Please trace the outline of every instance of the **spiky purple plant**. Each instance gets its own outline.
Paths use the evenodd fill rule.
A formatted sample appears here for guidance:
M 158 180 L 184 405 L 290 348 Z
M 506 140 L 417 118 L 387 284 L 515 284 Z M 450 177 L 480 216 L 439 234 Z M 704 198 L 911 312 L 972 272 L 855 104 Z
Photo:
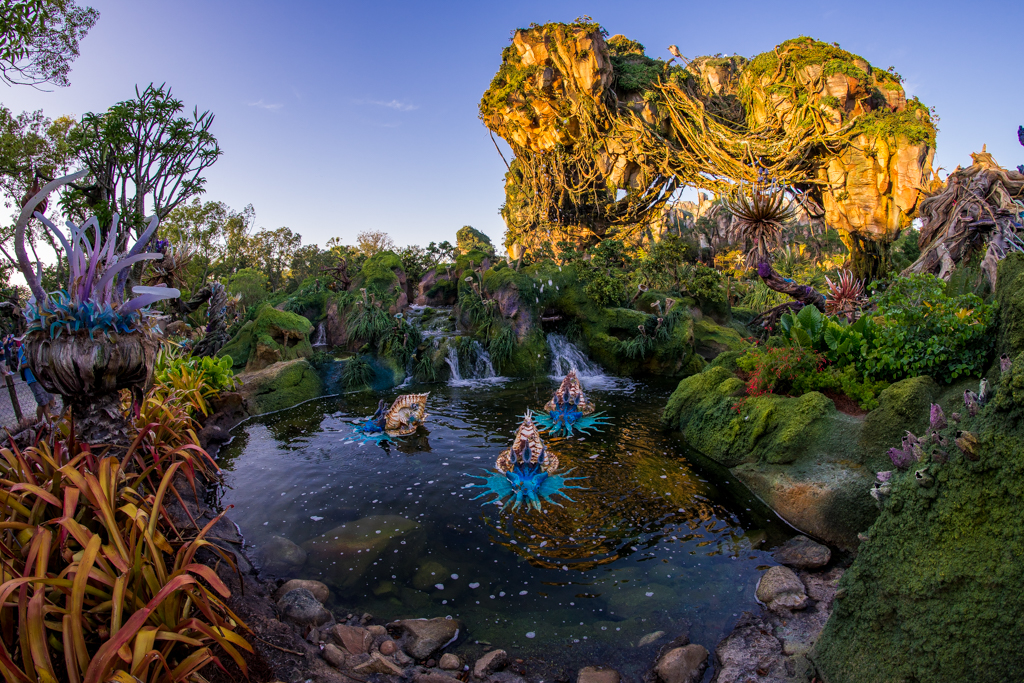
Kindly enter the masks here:
M 933 430 L 939 430 L 944 429 L 947 425 L 943 410 L 939 404 L 931 404 L 930 409 L 930 425 Z
M 180 290 L 167 287 L 133 287 L 131 291 L 139 296 L 126 300 L 127 269 L 139 262 L 164 258 L 161 252 L 142 252 L 155 233 L 158 225 L 157 216 L 152 217 L 147 228 L 127 253 L 116 253 L 119 216 L 115 213 L 105 240 L 98 219 L 94 216 L 79 226 L 67 221 L 71 235 L 67 236 L 42 214 L 33 211 L 52 191 L 83 176 L 87 172 L 83 171 L 50 182 L 25 204 L 17 223 L 15 244 L 19 265 L 33 296 L 25 312 L 31 329 L 38 329 L 52 337 L 58 335 L 62 329 L 71 332 L 82 330 L 108 332 L 141 331 L 149 327 L 144 308 L 155 302 L 180 296 Z M 69 267 L 69 276 L 66 291 L 47 294 L 42 286 L 42 267 L 37 258 L 34 269 L 25 249 L 25 231 L 32 214 L 54 235 L 64 248 Z M 88 236 L 91 229 L 95 234 L 95 242 Z

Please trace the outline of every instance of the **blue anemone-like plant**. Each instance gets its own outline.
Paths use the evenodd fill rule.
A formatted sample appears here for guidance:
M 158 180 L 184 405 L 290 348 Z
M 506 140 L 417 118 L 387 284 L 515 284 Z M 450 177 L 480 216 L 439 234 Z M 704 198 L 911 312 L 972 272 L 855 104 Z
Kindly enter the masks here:
M 534 417 L 537 424 L 552 436 L 568 437 L 573 435 L 574 431 L 588 434 L 592 431 L 601 431 L 600 427 L 607 424 L 610 420 L 601 413 L 594 413 L 586 416 L 574 405 L 567 403 L 562 403 L 557 405 L 555 409 L 547 412 L 537 412 Z
M 515 510 L 522 505 L 542 512 L 541 502 L 548 502 L 554 505 L 563 506 L 553 498 L 557 495 L 571 502 L 575 502 L 564 492 L 568 489 L 582 489 L 586 487 L 567 484 L 568 482 L 585 479 L 585 477 L 566 477 L 572 470 L 568 470 L 563 474 L 550 474 L 539 464 L 519 463 L 507 472 L 487 472 L 484 476 L 468 475 L 484 482 L 470 486 L 486 489 L 472 499 L 474 500 L 493 494 L 497 496 L 484 503 L 499 503 L 504 507 L 511 504 L 511 510 Z
M 385 400 L 381 399 L 378 404 L 378 408 L 374 415 L 355 425 L 353 432 L 359 441 L 378 444 L 393 441 L 385 430 L 386 412 Z

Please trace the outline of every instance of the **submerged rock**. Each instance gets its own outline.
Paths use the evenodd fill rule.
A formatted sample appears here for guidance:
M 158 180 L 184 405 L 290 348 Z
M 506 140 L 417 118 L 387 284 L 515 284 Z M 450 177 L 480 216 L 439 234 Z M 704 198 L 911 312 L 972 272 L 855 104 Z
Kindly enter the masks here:
M 414 588 L 421 591 L 431 591 L 437 583 L 443 583 L 449 576 L 449 571 L 442 565 L 435 561 L 427 561 L 421 565 L 411 582 Z
M 302 544 L 309 556 L 309 564 L 320 571 L 327 581 L 339 587 L 349 587 L 359 582 L 371 564 L 387 551 L 398 550 L 403 540 L 408 542 L 420 537 L 421 527 L 418 523 L 397 515 L 382 515 L 367 517 L 339 526 L 318 537 Z
M 808 603 L 808 598 L 804 585 L 799 578 L 791 569 L 781 566 L 776 566 L 768 569 L 759 581 L 756 592 L 757 599 L 766 604 L 770 610 L 777 612 L 788 610 L 803 609 Z
M 578 674 L 576 683 L 620 683 L 621 677 L 618 671 L 608 668 L 588 666 L 581 669 Z
M 300 547 L 285 537 L 274 535 L 258 551 L 257 557 L 260 567 L 263 571 L 273 575 L 286 576 L 293 573 L 304 566 L 307 560 L 307 553 Z
M 418 660 L 426 659 L 458 638 L 462 624 L 458 619 L 435 618 L 433 619 L 410 619 L 394 622 L 391 626 L 402 630 L 405 635 L 404 649 L 411 656 Z
M 804 569 L 811 569 L 825 566 L 831 560 L 831 551 L 825 546 L 814 541 L 802 535 L 798 535 L 788 541 L 773 553 L 774 559 L 784 565 L 795 568 Z

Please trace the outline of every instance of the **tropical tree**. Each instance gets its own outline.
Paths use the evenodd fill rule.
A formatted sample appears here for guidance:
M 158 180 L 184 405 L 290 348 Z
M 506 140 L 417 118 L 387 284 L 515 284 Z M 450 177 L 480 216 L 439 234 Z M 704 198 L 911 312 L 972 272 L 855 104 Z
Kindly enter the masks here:
M 381 251 L 393 251 L 395 247 L 393 240 L 386 232 L 380 231 L 365 231 L 357 234 L 357 244 L 359 249 L 365 256 L 370 257 Z
M 15 84 L 40 85 L 48 82 L 58 86 L 69 86 L 70 63 L 79 56 L 79 43 L 99 18 L 99 13 L 91 7 L 81 7 L 73 0 L 0 0 L 0 81 L 10 85 Z
M 268 276 L 272 290 L 276 291 L 283 286 L 287 268 L 292 262 L 293 257 L 301 245 L 301 236 L 292 232 L 288 227 L 281 227 L 274 231 L 262 230 L 254 235 L 249 242 L 249 250 L 254 266 L 260 269 Z
M 145 225 L 144 216 L 155 215 L 162 220 L 181 203 L 203 192 L 205 181 L 202 173 L 217 160 L 222 152 L 211 129 L 215 117 L 208 111 L 200 113 L 197 107 L 190 116 L 181 116 L 184 106 L 165 85 L 150 85 L 140 92 L 136 87 L 136 98 L 115 104 L 103 113 L 87 113 L 69 136 L 77 156 L 88 166 L 91 184 L 74 186 L 79 192 L 80 213 L 94 212 L 102 219 L 115 212 L 120 215 L 122 240 L 133 231 L 137 235 Z

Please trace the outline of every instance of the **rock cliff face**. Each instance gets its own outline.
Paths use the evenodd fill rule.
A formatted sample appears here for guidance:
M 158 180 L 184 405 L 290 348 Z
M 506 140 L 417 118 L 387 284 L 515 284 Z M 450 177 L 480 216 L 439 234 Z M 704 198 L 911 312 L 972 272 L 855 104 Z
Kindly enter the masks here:
M 922 182 L 929 176 L 935 133 L 927 108 L 917 100 L 907 100 L 897 75 L 871 67 L 867 61 L 836 46 L 806 38 L 790 40 L 750 60 L 740 57 L 697 58 L 684 67 L 646 57 L 641 45 L 617 35 L 606 42 L 601 27 L 590 23 L 554 24 L 518 30 L 503 54 L 503 63 L 479 105 L 484 124 L 507 140 L 517 155 L 506 177 L 506 246 L 530 251 L 565 238 L 594 241 L 612 233 L 641 239 L 671 191 L 682 184 L 726 192 L 737 182 L 755 179 L 755 159 L 776 178 L 804 192 L 817 213 L 844 235 L 851 249 L 863 250 L 861 243 L 890 241 L 915 215 Z

